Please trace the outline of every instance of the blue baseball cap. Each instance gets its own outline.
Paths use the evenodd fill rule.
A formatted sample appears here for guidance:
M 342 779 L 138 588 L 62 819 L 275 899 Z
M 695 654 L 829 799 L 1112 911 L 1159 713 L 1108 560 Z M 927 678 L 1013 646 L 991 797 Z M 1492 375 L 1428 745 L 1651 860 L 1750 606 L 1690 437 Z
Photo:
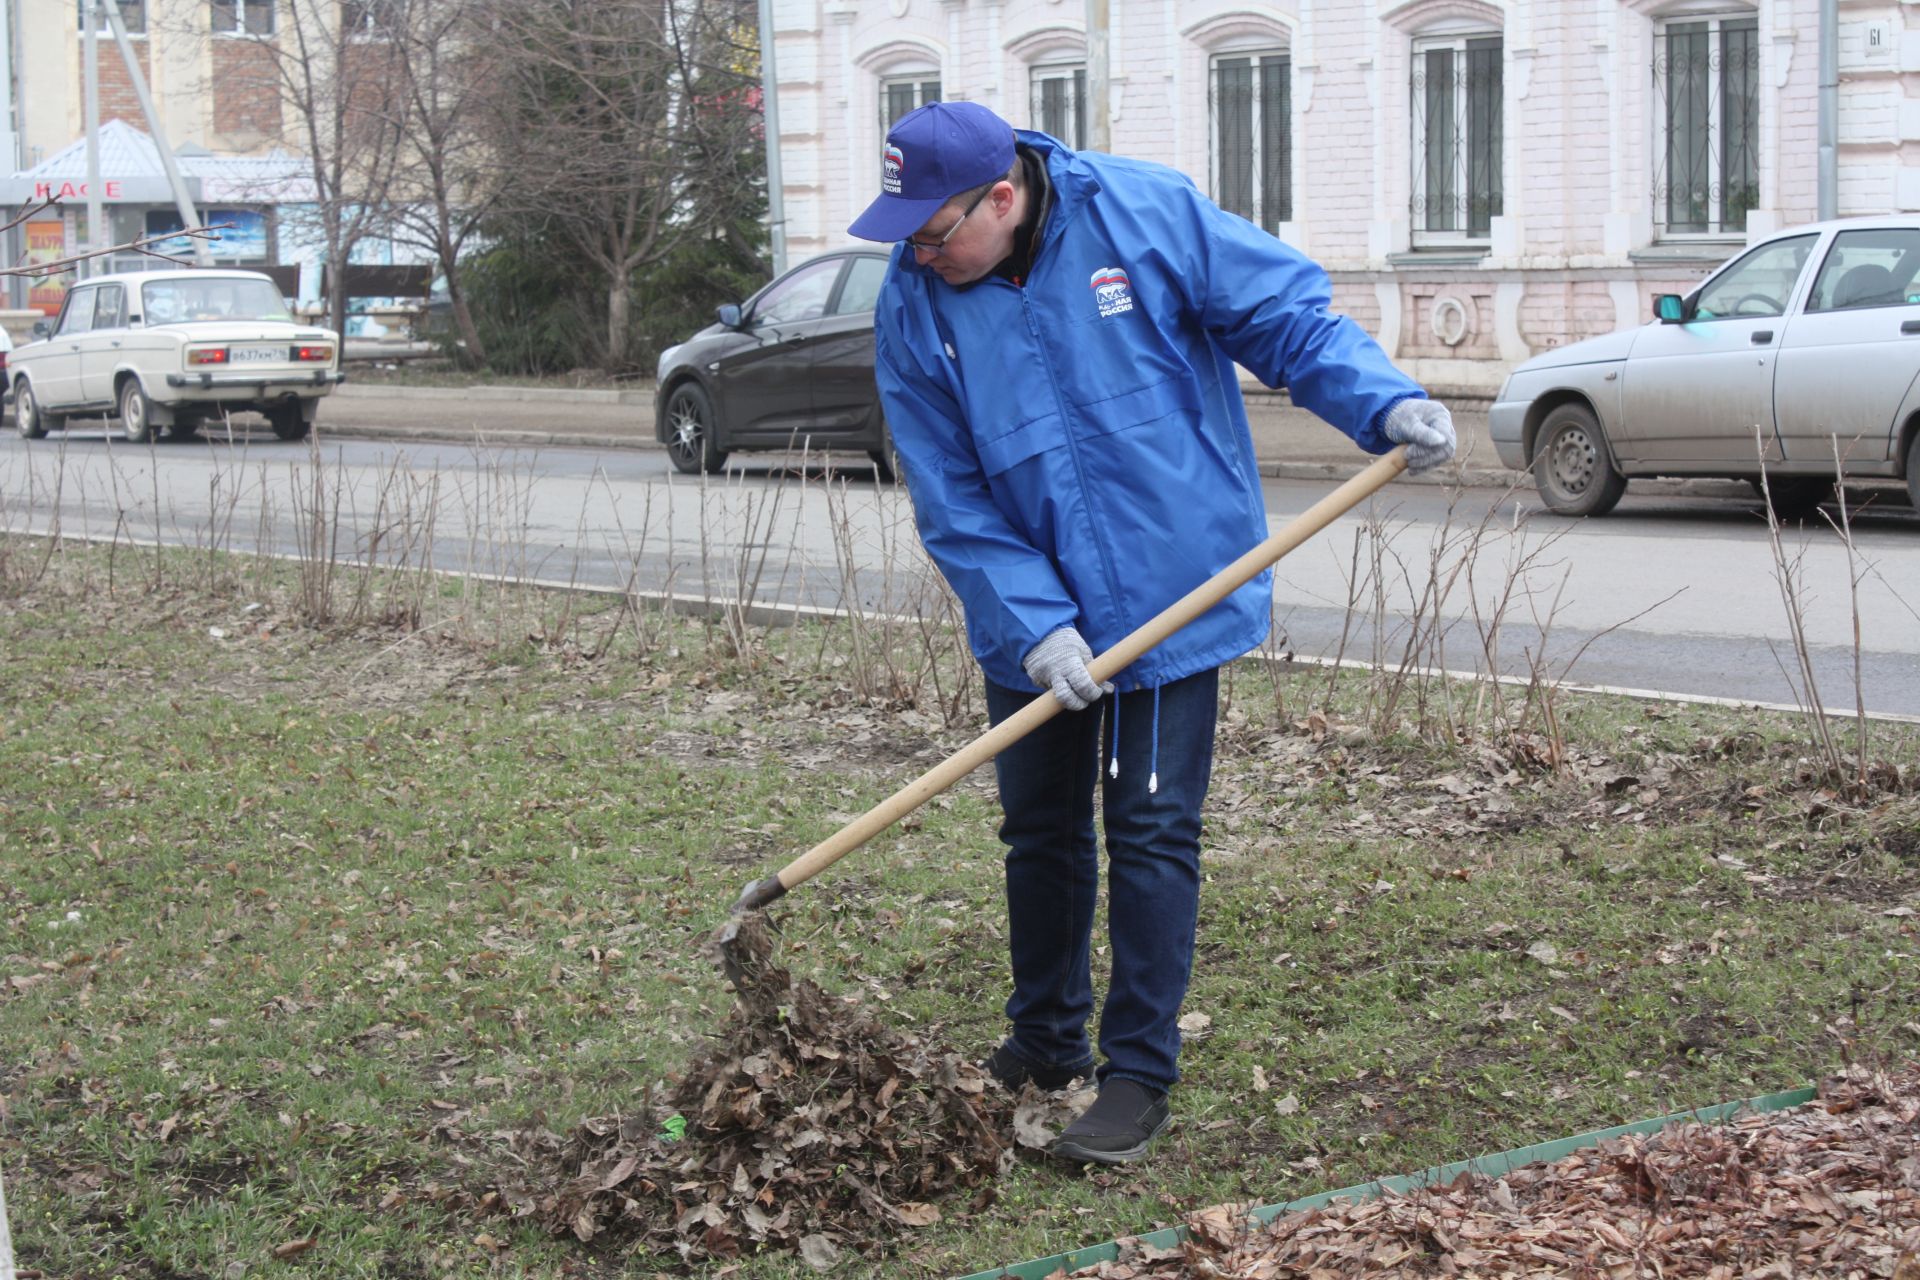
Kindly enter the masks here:
M 945 203 L 956 194 L 1004 177 L 1015 160 L 1014 134 L 1011 126 L 986 107 L 968 101 L 930 103 L 903 116 L 887 134 L 882 160 L 882 192 L 847 229 L 852 237 L 892 243 L 910 237 Z

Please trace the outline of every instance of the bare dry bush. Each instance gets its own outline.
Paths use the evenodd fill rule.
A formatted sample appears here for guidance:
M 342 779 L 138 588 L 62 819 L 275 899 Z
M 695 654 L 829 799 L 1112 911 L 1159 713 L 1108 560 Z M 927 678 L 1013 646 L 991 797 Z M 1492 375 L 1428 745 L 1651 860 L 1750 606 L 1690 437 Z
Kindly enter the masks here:
M 1859 588 L 1869 577 L 1880 577 L 1877 566 L 1862 555 L 1853 535 L 1852 511 L 1844 477 L 1844 456 L 1838 436 L 1833 437 L 1835 514 L 1820 513 L 1828 529 L 1839 539 L 1844 552 L 1849 610 L 1854 739 L 1850 753 L 1835 725 L 1842 718 L 1827 707 L 1820 689 L 1814 650 L 1805 625 L 1811 596 L 1805 558 L 1812 539 L 1806 536 L 1789 549 L 1774 500 L 1764 437 L 1756 425 L 1755 437 L 1760 463 L 1760 486 L 1774 575 L 1788 626 L 1791 653 L 1786 658 L 1774 649 L 1774 657 L 1798 707 L 1811 759 L 1809 782 L 1832 789 L 1837 799 L 1864 803 L 1882 792 L 1898 792 L 1905 784 L 1905 775 L 1897 763 L 1872 759 L 1871 723 L 1865 705 L 1862 657 L 1864 647 Z
M 1540 535 L 1527 511 L 1502 516 L 1512 492 L 1470 524 L 1460 518 L 1461 489 L 1455 486 L 1442 522 L 1426 531 L 1413 521 L 1395 522 L 1392 510 L 1370 506 L 1353 533 L 1340 638 L 1318 701 L 1317 722 L 1322 727 L 1337 718 L 1336 699 L 1343 680 L 1357 667 L 1363 674 L 1356 715 L 1366 735 L 1378 739 L 1403 733 L 1433 744 L 1485 743 L 1537 769 L 1559 769 L 1569 759 L 1560 705 L 1573 672 L 1592 644 L 1668 602 L 1663 599 L 1587 637 L 1563 659 L 1551 655 L 1572 571 L 1557 550 L 1571 526 L 1557 525 Z M 1517 671 L 1507 654 L 1515 631 L 1523 635 Z M 1357 663 L 1346 656 L 1357 644 L 1366 646 L 1367 660 Z

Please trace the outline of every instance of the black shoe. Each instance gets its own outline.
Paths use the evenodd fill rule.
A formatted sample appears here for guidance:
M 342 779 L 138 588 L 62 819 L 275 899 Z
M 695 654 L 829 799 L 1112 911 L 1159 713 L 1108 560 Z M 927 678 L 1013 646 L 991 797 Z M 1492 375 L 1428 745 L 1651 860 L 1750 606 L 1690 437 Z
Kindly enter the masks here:
M 1017 1054 L 1007 1043 L 1003 1043 L 981 1066 L 986 1072 L 1009 1089 L 1017 1092 L 1024 1084 L 1031 1083 L 1043 1090 L 1057 1090 L 1088 1074 L 1088 1067 L 1058 1067 L 1032 1064 Z
M 1104 1082 L 1094 1103 L 1047 1147 L 1048 1153 L 1063 1159 L 1104 1164 L 1119 1164 L 1134 1161 L 1144 1155 L 1152 1142 L 1171 1122 L 1170 1107 L 1166 1095 L 1130 1079 L 1111 1078 Z

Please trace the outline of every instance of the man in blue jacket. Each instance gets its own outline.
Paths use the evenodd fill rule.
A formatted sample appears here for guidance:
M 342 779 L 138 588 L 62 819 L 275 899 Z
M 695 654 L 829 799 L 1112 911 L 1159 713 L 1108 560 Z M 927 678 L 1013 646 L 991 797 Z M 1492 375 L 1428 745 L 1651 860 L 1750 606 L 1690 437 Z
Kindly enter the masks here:
M 1009 1035 L 985 1064 L 1005 1084 L 1059 1088 L 1092 1068 L 1090 942 L 1099 879 L 1093 793 L 1100 786 L 1109 864 L 1110 985 L 1100 1020 L 1098 1098 L 1049 1148 L 1066 1159 L 1116 1164 L 1139 1158 L 1168 1123 L 1197 921 L 1201 811 L 1210 773 L 1219 665 L 1259 646 L 1270 625 L 1271 574 L 1263 574 L 1101 687 L 1086 663 L 1267 536 L 1265 508 L 1235 369 L 1236 361 L 1378 454 L 1404 441 L 1414 470 L 1442 465 L 1455 451 L 1451 419 L 1350 320 L 1329 313 L 1330 285 L 1321 268 L 1245 220 L 1221 211 L 1176 170 L 1070 148 L 1044 133 L 1018 131 L 977 103 L 933 103 L 902 118 L 886 137 L 880 195 L 849 229 L 855 237 L 899 244 L 876 307 L 876 371 L 881 398 L 925 546 L 961 599 L 994 723 L 1050 690 L 1067 710 L 998 757 L 1013 986 Z

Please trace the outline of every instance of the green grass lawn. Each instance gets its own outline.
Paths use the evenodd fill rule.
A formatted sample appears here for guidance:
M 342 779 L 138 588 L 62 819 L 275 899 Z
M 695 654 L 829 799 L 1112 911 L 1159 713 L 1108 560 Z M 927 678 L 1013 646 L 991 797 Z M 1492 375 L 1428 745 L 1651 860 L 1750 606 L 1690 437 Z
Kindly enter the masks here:
M 588 1246 L 455 1206 L 518 1171 L 508 1140 L 517 1128 L 652 1110 L 731 1005 L 700 945 L 740 891 L 968 740 L 983 714 L 957 666 L 942 678 L 959 714 L 853 699 L 832 631 L 758 633 L 744 655 L 696 621 L 652 619 L 644 646 L 598 602 L 524 606 L 569 621 L 545 643 L 486 644 L 459 630 L 322 632 L 301 624 L 290 581 L 272 574 L 130 573 L 125 557 L 108 591 L 105 551 L 67 548 L 40 581 L 17 571 L 0 594 L 0 1153 L 20 1264 L 50 1277 L 649 1275 L 679 1265 L 603 1238 Z M 1804 1083 L 1851 1058 L 1911 1058 L 1920 1048 L 1920 809 L 1913 730 L 1879 725 L 1871 751 L 1902 770 L 1903 784 L 1852 800 L 1808 779 L 1802 731 L 1789 717 L 1602 699 L 1563 699 L 1565 768 L 1543 770 L 1516 741 L 1363 732 L 1366 682 L 1235 666 L 1209 815 L 1199 947 L 1175 1126 L 1143 1166 L 1094 1174 L 1024 1159 L 982 1208 L 950 1203 L 938 1225 L 872 1239 L 873 1259 L 843 1254 L 847 1274 L 948 1276 L 1144 1231 L 1221 1200 L 1273 1202 L 1528 1142 Z M 785 964 L 832 992 L 861 998 L 888 1024 L 982 1054 L 1002 1033 L 1004 916 L 990 776 L 985 770 L 778 905 Z M 794 1255 L 743 1256 L 740 1277 L 806 1274 Z

